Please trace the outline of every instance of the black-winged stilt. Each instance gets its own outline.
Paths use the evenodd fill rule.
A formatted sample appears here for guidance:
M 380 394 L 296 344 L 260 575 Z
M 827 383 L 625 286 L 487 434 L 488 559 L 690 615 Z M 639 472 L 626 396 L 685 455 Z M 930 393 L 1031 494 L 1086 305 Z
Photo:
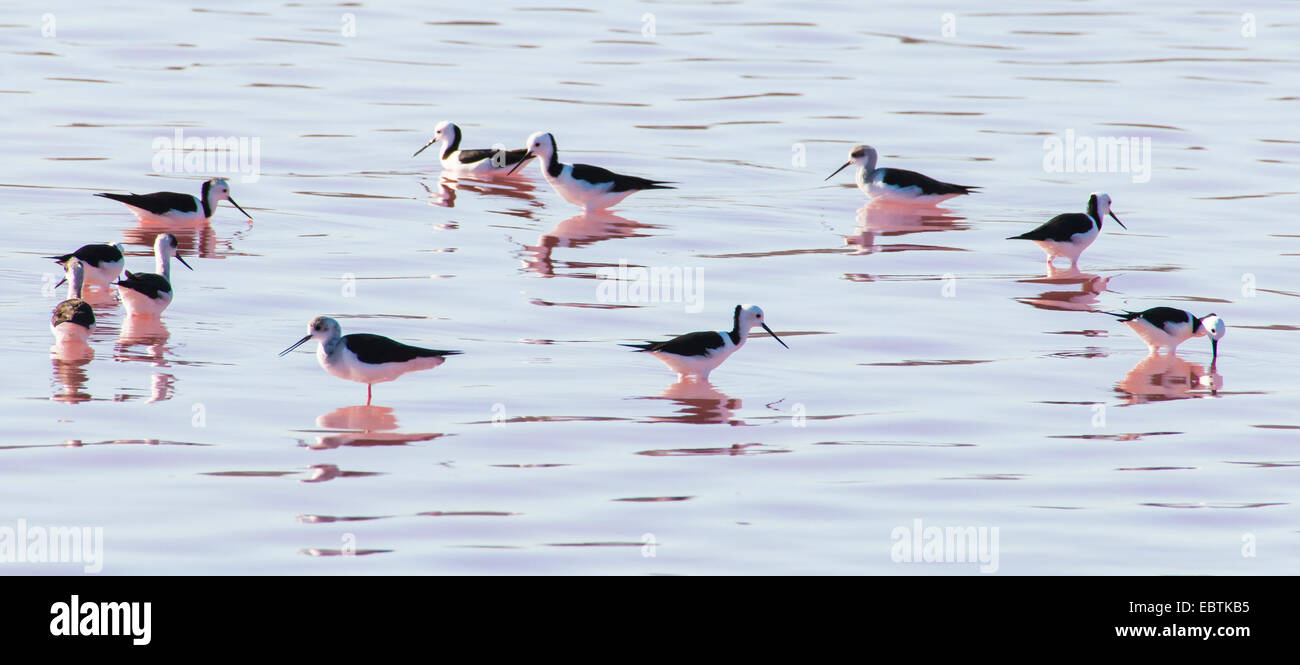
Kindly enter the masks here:
M 676 372 L 680 381 L 691 375 L 701 381 L 707 381 L 710 373 L 747 342 L 751 327 L 759 325 L 783 346 L 789 348 L 765 323 L 763 311 L 757 305 L 737 305 L 733 314 L 733 326 L 731 330 L 694 332 L 682 335 L 667 341 L 638 344 L 622 344 L 655 356 Z
M 124 203 L 141 221 L 167 223 L 207 223 L 215 213 L 218 203 L 222 200 L 227 200 L 251 220 L 251 216 L 230 197 L 229 185 L 225 179 L 213 178 L 202 183 L 200 197 L 174 192 L 156 192 L 142 195 L 128 194 L 99 193 L 94 195 Z
M 1217 345 L 1226 333 L 1226 324 L 1217 314 L 1211 313 L 1203 317 L 1198 317 L 1184 310 L 1165 306 L 1160 306 L 1137 312 L 1126 311 L 1120 312 L 1102 312 L 1116 317 L 1130 328 L 1149 346 L 1150 354 L 1157 354 L 1160 348 L 1166 348 L 1172 354 L 1180 344 L 1193 337 L 1209 336 L 1212 346 L 1212 368 L 1217 361 Z
M 583 164 L 564 164 L 559 161 L 554 137 L 550 133 L 536 132 L 527 139 L 527 155 L 538 157 L 545 178 L 563 199 L 588 211 L 606 210 L 636 192 L 654 189 L 675 189 L 666 181 L 658 181 L 615 173 L 600 167 Z M 513 167 L 511 172 L 520 167 L 521 162 Z
M 855 178 L 858 188 L 873 199 L 926 204 L 938 203 L 956 196 L 974 193 L 980 187 L 953 184 L 936 180 L 920 173 L 896 168 L 876 168 L 878 155 L 874 146 L 858 145 L 851 149 L 848 161 L 825 179 L 828 180 L 845 168 L 854 165 L 858 167 Z
M 1086 213 L 1067 213 L 1056 216 L 1034 229 L 1023 234 L 1007 238 L 1031 240 L 1045 251 L 1049 267 L 1055 257 L 1065 257 L 1071 259 L 1071 266 L 1075 268 L 1082 252 L 1095 241 L 1101 231 L 1104 216 L 1108 214 L 1125 229 L 1127 228 L 1114 214 L 1111 209 L 1111 199 L 1108 194 L 1097 192 L 1090 194 Z
M 170 281 L 170 259 L 174 257 L 189 269 L 194 270 L 177 252 L 179 246 L 176 237 L 168 232 L 157 236 L 154 245 L 156 273 L 133 273 L 129 270 L 125 272 L 126 277 L 116 282 L 126 310 L 130 315 L 155 317 L 161 314 L 169 305 L 173 298 L 173 291 Z
M 332 318 L 319 316 L 310 321 L 308 334 L 280 353 L 282 357 L 313 338 L 320 342 L 317 352 L 318 363 L 329 373 L 340 378 L 367 384 L 367 406 L 371 401 L 373 384 L 392 381 L 409 372 L 435 368 L 445 362 L 445 357 L 462 353 L 458 351 L 429 349 L 407 345 L 380 335 L 361 333 L 342 335 L 339 323 Z
M 505 150 L 501 149 L 460 149 L 462 135 L 460 128 L 452 122 L 442 121 L 435 128 L 433 138 L 411 156 L 414 157 L 436 143 L 440 143 L 440 161 L 444 171 L 454 173 L 505 174 L 513 172 L 514 168 L 530 158 L 526 149 Z
M 68 288 L 67 299 L 59 303 L 53 310 L 50 325 L 56 344 L 69 344 L 86 343 L 95 326 L 95 316 L 92 306 L 82 299 L 85 270 L 81 260 L 74 257 L 66 261 L 66 280 L 69 284 Z

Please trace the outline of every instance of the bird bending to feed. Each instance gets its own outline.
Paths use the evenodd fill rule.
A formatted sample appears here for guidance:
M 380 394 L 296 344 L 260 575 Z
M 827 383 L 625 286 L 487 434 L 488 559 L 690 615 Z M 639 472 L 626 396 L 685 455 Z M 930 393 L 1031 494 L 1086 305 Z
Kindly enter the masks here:
M 458 173 L 503 174 L 512 173 L 515 167 L 530 158 L 526 149 L 507 150 L 503 149 L 460 149 L 462 135 L 460 128 L 452 122 L 442 121 L 435 128 L 433 138 L 411 156 L 414 157 L 436 143 L 441 143 L 440 160 L 443 170 Z
M 1090 194 L 1086 213 L 1066 213 L 1058 215 L 1034 229 L 1023 234 L 1007 238 L 1031 240 L 1045 251 L 1049 266 L 1056 257 L 1068 257 L 1071 261 L 1071 266 L 1075 268 L 1082 252 L 1095 241 L 1101 231 L 1104 216 L 1108 214 L 1123 228 L 1128 229 L 1111 210 L 1111 199 L 1108 194 L 1097 192 Z
M 588 211 L 605 210 L 617 204 L 632 194 L 643 190 L 662 189 L 676 189 L 667 181 L 658 181 L 615 173 L 600 167 L 583 164 L 564 164 L 559 161 L 554 137 L 550 133 L 538 132 L 528 137 L 526 157 L 540 157 L 539 163 L 545 178 L 563 199 Z M 521 165 L 522 161 L 511 169 L 511 173 Z
M 173 291 L 170 281 L 170 259 L 174 257 L 189 269 L 194 270 L 177 252 L 179 243 L 173 234 L 165 233 L 157 235 L 154 245 L 155 262 L 157 273 L 133 273 L 129 270 L 125 272 L 126 277 L 116 282 L 126 310 L 131 316 L 158 316 L 168 307 L 173 297 Z
M 710 373 L 747 342 L 750 329 L 756 325 L 760 326 L 783 346 L 789 348 L 765 323 L 763 311 L 757 305 L 736 305 L 733 316 L 732 330 L 695 332 L 682 335 L 667 341 L 638 344 L 622 344 L 655 356 L 677 373 L 679 382 L 689 376 L 694 376 L 703 381 L 707 381 Z
M 1165 306 L 1161 306 L 1138 312 L 1125 311 L 1121 312 L 1102 312 L 1116 317 L 1134 331 L 1149 347 L 1151 355 L 1157 354 L 1159 348 L 1166 348 L 1171 354 L 1175 352 L 1177 346 L 1190 338 L 1208 336 L 1212 345 L 1212 367 L 1217 361 L 1217 345 L 1226 333 L 1225 322 L 1216 314 L 1212 313 L 1199 318 L 1184 310 Z
M 847 162 L 825 179 L 828 180 L 850 165 L 857 165 L 856 180 L 858 188 L 873 199 L 903 202 L 933 204 L 961 195 L 973 193 L 981 187 L 960 185 L 939 181 L 917 172 L 894 168 L 876 168 L 878 154 L 873 146 L 859 145 L 852 148 Z
M 50 325 L 57 344 L 72 343 L 85 343 L 95 326 L 95 316 L 92 306 L 81 298 L 85 271 L 81 260 L 73 257 L 66 262 L 67 279 L 69 283 L 67 299 L 61 302 L 54 308 Z
M 459 351 L 427 349 L 404 344 L 380 335 L 357 333 L 342 335 L 339 323 L 332 318 L 319 316 L 310 321 L 308 334 L 279 354 L 282 357 L 313 338 L 320 342 L 317 352 L 318 363 L 329 373 L 340 378 L 367 384 L 367 407 L 371 402 L 373 384 L 392 381 L 409 372 L 434 368 L 446 362 L 444 357 L 463 353 Z
M 125 264 L 123 246 L 120 242 L 113 244 L 89 244 L 81 247 L 72 253 L 56 256 L 45 257 L 54 260 L 66 269 L 69 261 L 74 258 L 78 259 L 82 264 L 86 281 L 106 285 L 110 284 L 120 276 Z M 60 286 L 63 282 L 55 285 Z
M 225 179 L 213 178 L 202 183 L 200 197 L 174 192 L 156 192 L 142 195 L 128 194 L 99 193 L 94 195 L 124 203 L 141 221 L 167 223 L 206 223 L 213 216 L 220 201 L 227 200 L 251 220 L 251 216 L 230 197 L 229 185 Z

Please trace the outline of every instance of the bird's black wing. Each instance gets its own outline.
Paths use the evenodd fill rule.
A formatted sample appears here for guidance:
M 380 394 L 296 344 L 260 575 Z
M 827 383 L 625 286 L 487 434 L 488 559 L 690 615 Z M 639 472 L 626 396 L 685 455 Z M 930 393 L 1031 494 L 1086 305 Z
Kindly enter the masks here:
M 88 328 L 96 323 L 92 306 L 83 300 L 77 299 L 69 299 L 58 304 L 53 312 L 50 325 L 55 326 L 69 322 Z
M 1178 324 L 1191 323 L 1195 320 L 1191 314 L 1183 310 L 1171 307 L 1162 306 L 1149 309 L 1139 313 L 1137 318 L 1141 318 L 1157 328 L 1164 329 L 1167 324 Z
M 1141 319 L 1158 328 L 1164 329 L 1167 324 L 1181 324 L 1193 322 L 1195 318 L 1189 313 L 1180 309 L 1165 306 L 1161 306 L 1141 311 L 1103 312 L 1116 317 L 1122 322 L 1126 322 Z
M 939 181 L 923 174 L 902 169 L 884 168 L 881 180 L 883 184 L 899 188 L 918 187 L 924 195 L 961 194 L 968 194 L 980 187 L 960 185 Z
M 111 263 L 123 260 L 122 252 L 115 246 L 106 244 L 92 244 L 83 246 L 72 253 L 58 256 L 51 256 L 46 258 L 53 259 L 62 264 L 75 257 L 88 265 L 97 267 L 104 263 Z
M 685 334 L 667 341 L 638 344 L 623 344 L 643 352 L 664 352 L 682 356 L 704 356 L 724 345 L 723 338 L 718 332 L 705 331 Z
M 1067 213 L 1058 215 L 1036 228 L 1021 235 L 1008 238 L 1014 239 L 1069 241 L 1074 235 L 1088 233 L 1093 227 L 1095 221 L 1085 213 Z
M 512 166 L 522 161 L 529 152 L 525 149 L 520 149 L 504 151 L 500 151 L 493 149 L 471 149 L 458 151 L 457 159 L 463 164 L 472 164 L 493 158 L 500 154 L 504 160 L 496 166 Z
M 572 164 L 572 175 L 576 179 L 595 184 L 613 183 L 610 192 L 618 192 L 657 189 L 675 189 L 665 181 L 658 181 L 632 176 L 618 174 L 600 167 L 584 164 Z
M 404 362 L 420 357 L 441 357 L 462 353 L 458 351 L 427 349 L 404 344 L 383 336 L 364 333 L 354 333 L 342 337 L 346 347 L 357 356 L 360 361 L 370 364 L 380 364 L 392 362 Z
M 192 195 L 170 192 L 155 192 L 143 195 L 133 194 L 125 195 L 121 194 L 103 193 L 94 194 L 96 196 L 103 197 L 146 210 L 155 214 L 162 214 L 173 210 L 190 213 L 198 211 L 198 200 Z
M 169 293 L 173 290 L 168 280 L 161 275 L 152 273 L 133 273 L 125 271 L 126 277 L 115 283 L 119 286 L 127 288 L 140 293 L 152 299 L 158 298 L 161 293 Z

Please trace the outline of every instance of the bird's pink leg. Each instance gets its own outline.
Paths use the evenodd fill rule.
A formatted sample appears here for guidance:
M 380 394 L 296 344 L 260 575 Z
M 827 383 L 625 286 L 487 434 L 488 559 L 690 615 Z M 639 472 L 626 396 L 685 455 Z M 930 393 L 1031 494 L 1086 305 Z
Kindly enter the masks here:
M 370 406 L 372 397 L 372 385 L 367 383 L 367 401 L 366 406 Z

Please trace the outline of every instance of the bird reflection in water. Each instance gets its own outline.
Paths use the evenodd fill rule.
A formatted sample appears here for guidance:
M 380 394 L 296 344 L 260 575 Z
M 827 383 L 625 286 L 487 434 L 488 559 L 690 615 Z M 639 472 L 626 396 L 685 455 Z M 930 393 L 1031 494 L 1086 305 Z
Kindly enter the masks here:
M 1150 354 L 1136 364 L 1115 386 L 1115 391 L 1125 397 L 1125 405 L 1131 405 L 1182 399 L 1216 396 L 1223 386 L 1223 377 L 1212 364 L 1208 374 L 1203 365 L 1185 360 L 1174 354 Z
M 162 368 L 170 367 L 170 362 L 166 357 L 167 348 L 166 343 L 171 336 L 165 324 L 159 318 L 148 316 L 127 316 L 123 321 L 115 351 L 115 359 L 119 361 L 141 362 Z M 171 399 L 175 390 L 175 376 L 167 372 L 156 372 L 151 376 L 150 396 L 146 403 L 151 403 Z M 145 347 L 134 351 L 133 347 Z
M 1058 285 L 1062 286 L 1077 285 L 1079 290 L 1049 290 L 1035 297 L 1017 298 L 1018 301 L 1040 309 L 1051 310 L 1082 311 L 1092 311 L 1101 294 L 1107 291 L 1110 277 L 1102 277 L 1096 274 L 1082 272 L 1076 267 L 1061 268 L 1049 264 L 1049 271 L 1046 277 L 1018 280 L 1023 283 Z
M 412 442 L 433 440 L 446 435 L 442 433 L 404 433 L 393 431 L 398 428 L 398 422 L 391 407 L 358 405 L 339 408 L 317 418 L 316 426 L 330 432 L 321 432 L 313 444 L 300 440 L 300 444 L 315 450 L 331 449 L 346 446 L 404 445 Z
M 527 180 L 517 177 L 508 177 L 504 175 L 476 174 L 472 176 L 464 174 L 455 175 L 441 174 L 438 179 L 436 189 L 421 181 L 421 185 L 428 193 L 430 205 L 453 208 L 459 191 L 467 191 L 486 196 L 497 196 L 526 201 L 533 207 L 541 207 L 534 194 L 536 186 Z
M 698 424 L 727 424 L 735 426 L 744 425 L 743 420 L 734 419 L 734 411 L 742 407 L 741 399 L 733 398 L 720 391 L 708 381 L 701 381 L 688 378 L 677 382 L 667 387 L 661 395 L 644 397 L 639 399 L 669 400 L 676 403 L 679 408 L 676 415 L 668 416 L 650 416 L 648 422 L 676 422 Z
M 94 357 L 94 350 L 85 341 L 59 344 L 52 349 L 53 378 L 56 385 L 60 387 L 60 391 L 51 397 L 52 400 L 72 404 L 88 401 L 93 398 L 84 390 L 88 377 L 85 367 Z
M 939 251 L 962 251 L 954 247 L 900 243 L 876 245 L 877 236 L 899 236 L 917 233 L 962 230 L 969 229 L 969 225 L 963 222 L 965 218 L 953 215 L 951 210 L 933 205 L 909 204 L 877 200 L 869 203 L 858 210 L 856 220 L 858 225 L 853 234 L 844 236 L 845 244 L 853 248 L 852 254 L 922 250 Z
M 171 224 L 155 222 L 140 222 L 123 231 L 124 242 L 131 245 L 141 245 L 149 250 L 128 253 L 128 265 L 132 256 L 153 257 L 153 246 L 157 236 L 164 233 L 169 233 L 177 237 L 178 251 L 183 256 L 195 256 L 208 259 L 221 258 L 226 254 L 232 252 L 232 241 L 242 236 L 243 231 L 236 231 L 228 238 L 223 240 L 218 238 L 211 224 Z
M 555 276 L 552 252 L 554 248 L 575 248 L 601 241 L 619 238 L 646 237 L 645 230 L 660 228 L 654 225 L 643 224 L 608 212 L 592 212 L 576 215 L 562 221 L 553 229 L 540 237 L 535 246 L 522 246 L 528 256 L 523 259 L 523 266 L 542 276 Z

